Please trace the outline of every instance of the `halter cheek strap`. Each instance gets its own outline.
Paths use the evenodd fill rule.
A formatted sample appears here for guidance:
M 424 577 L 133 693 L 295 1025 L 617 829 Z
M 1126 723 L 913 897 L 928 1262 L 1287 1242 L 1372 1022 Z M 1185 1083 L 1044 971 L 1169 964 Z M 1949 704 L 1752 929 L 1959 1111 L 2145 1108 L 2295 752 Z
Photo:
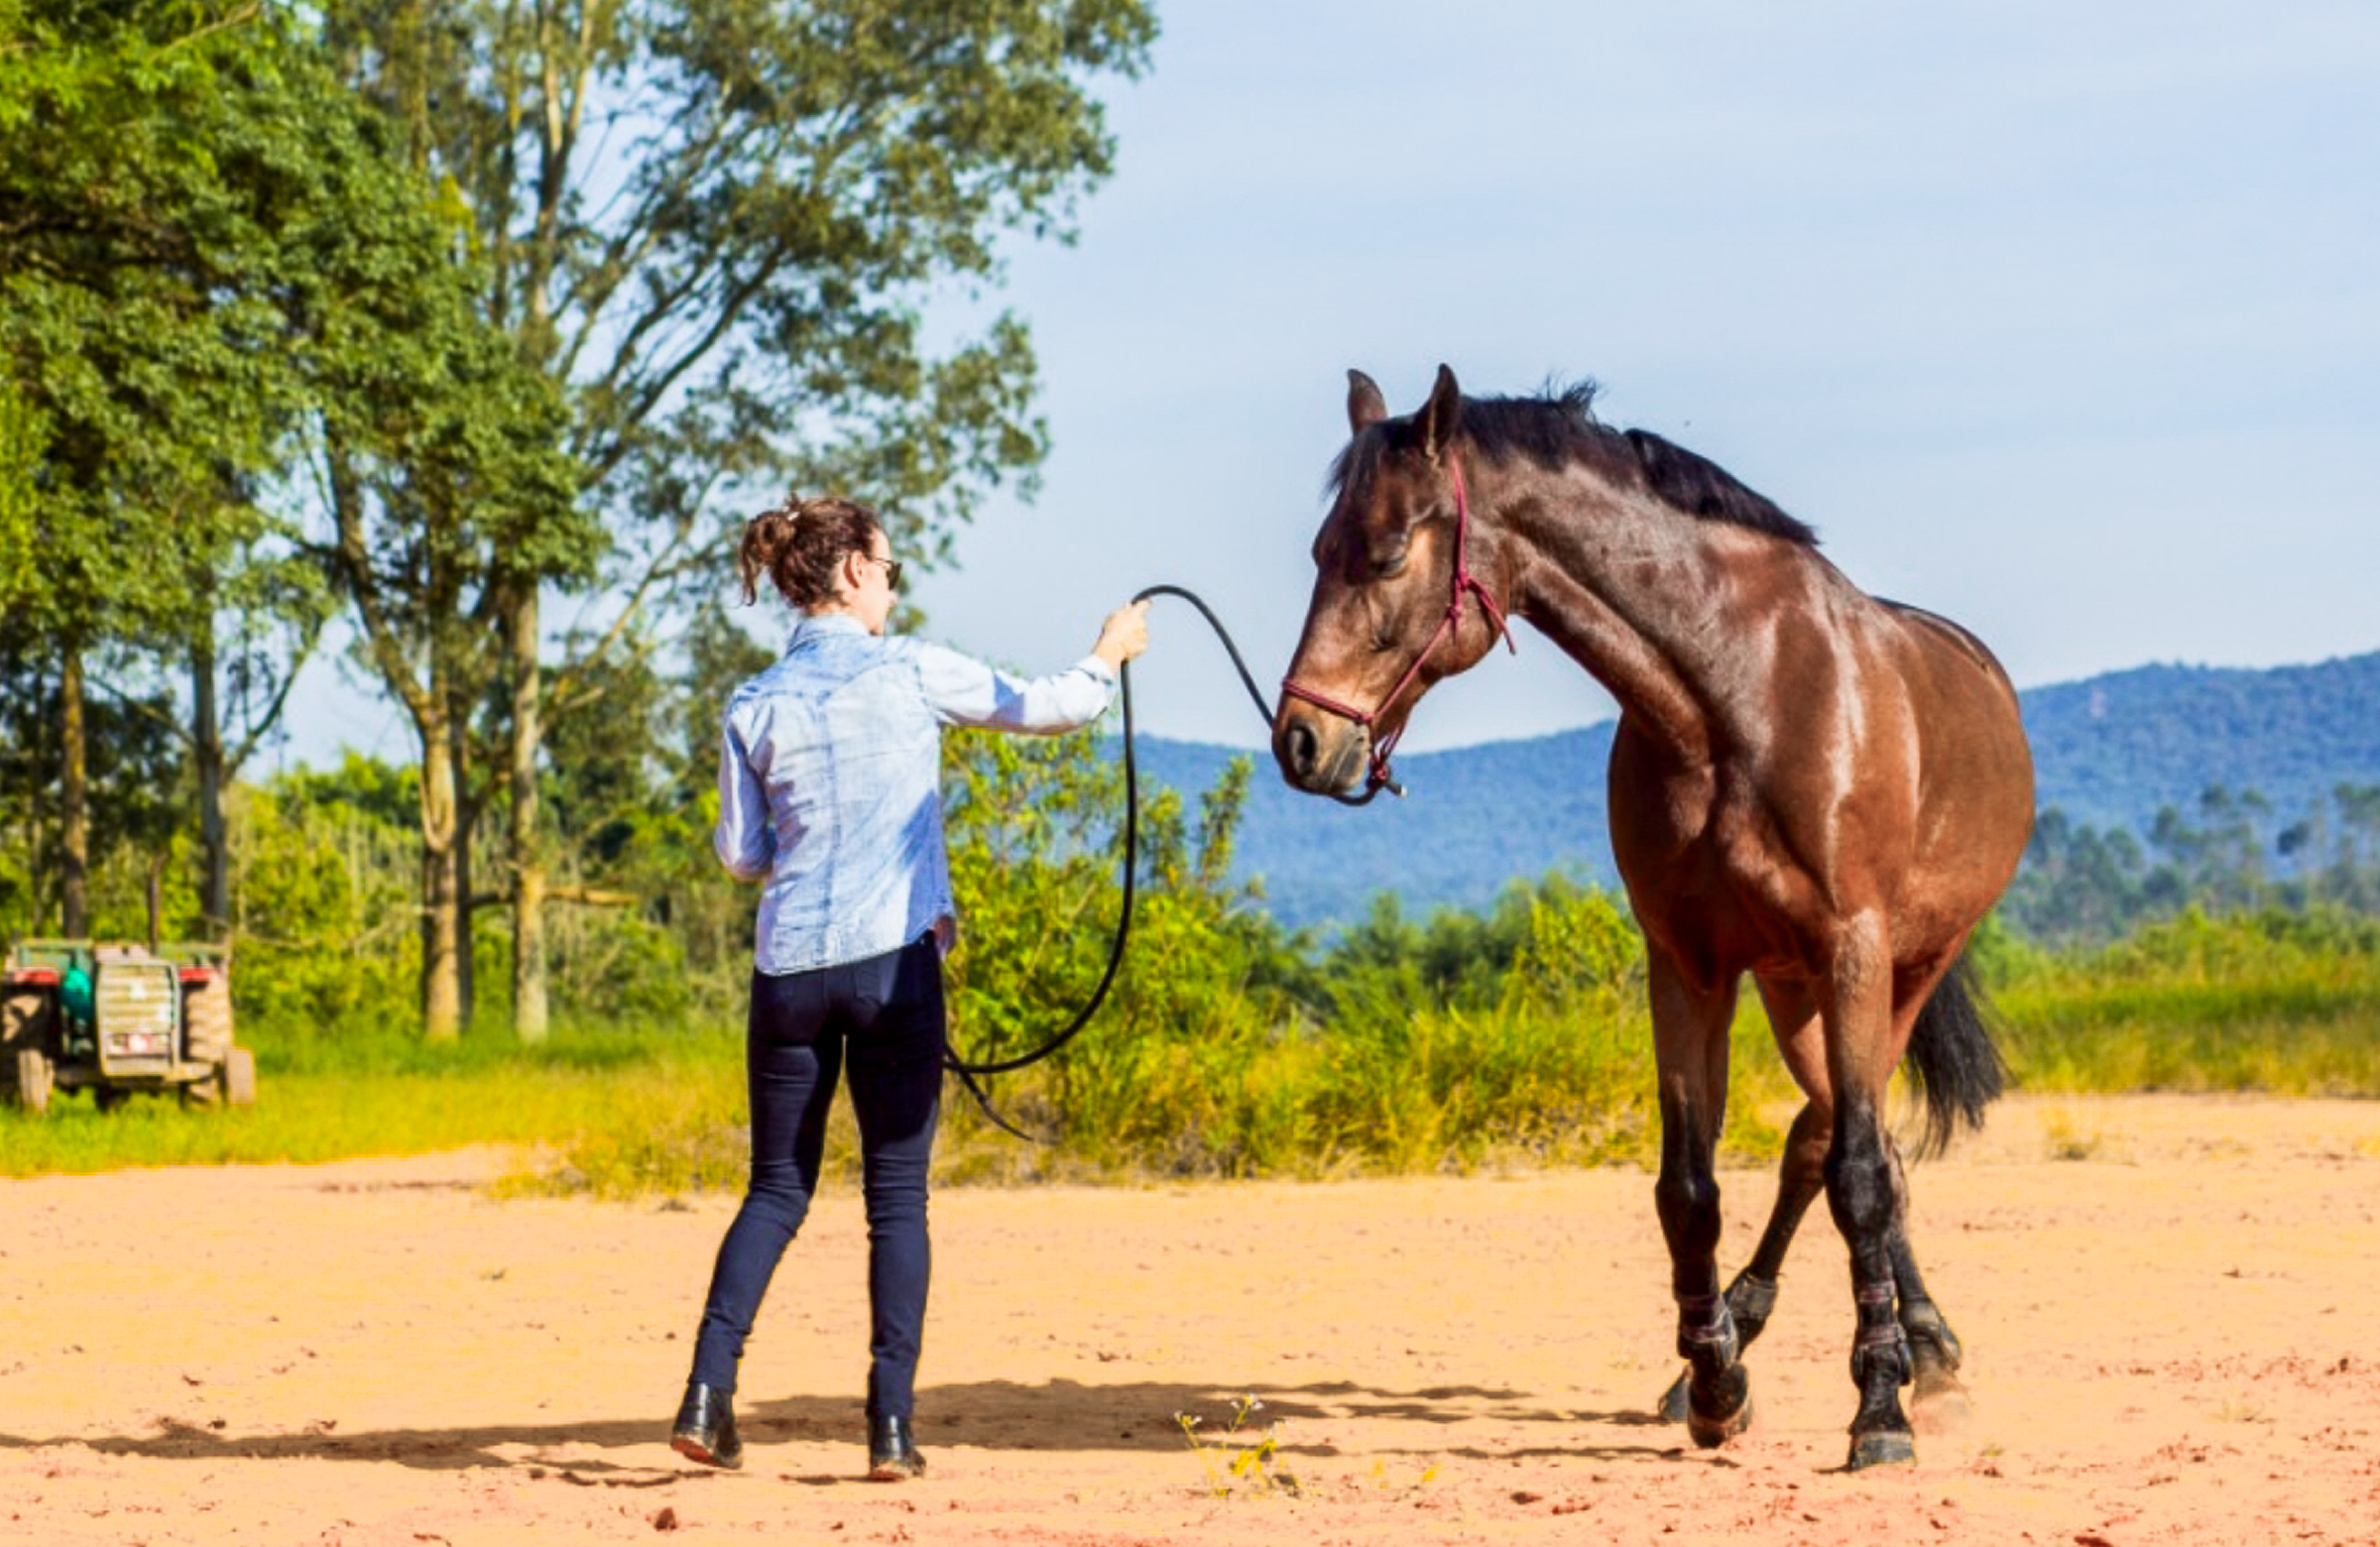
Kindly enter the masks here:
M 1512 653 L 1517 649 L 1504 614 L 1483 582 L 1468 567 L 1468 497 L 1459 455 L 1449 448 L 1448 457 L 1457 514 L 1457 544 L 1449 605 L 1436 630 L 1403 674 L 1372 710 L 1363 711 L 1283 678 L 1282 693 L 1297 698 L 1368 730 L 1378 718 L 1410 685 L 1434 651 L 1459 628 L 1467 595 L 1476 595 L 1481 607 Z M 1367 794 L 1385 785 L 1401 795 L 1402 790 L 1390 782 L 1389 754 L 1405 728 L 1401 725 L 1394 731 L 1371 742 L 1367 779 Z

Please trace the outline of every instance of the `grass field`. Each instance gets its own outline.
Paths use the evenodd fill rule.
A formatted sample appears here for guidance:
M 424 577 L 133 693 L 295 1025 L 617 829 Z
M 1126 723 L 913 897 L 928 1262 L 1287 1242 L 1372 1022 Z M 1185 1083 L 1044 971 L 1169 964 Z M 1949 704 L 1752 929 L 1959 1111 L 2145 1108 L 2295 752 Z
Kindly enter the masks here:
M 2127 940 L 2098 952 L 2012 962 L 1995 994 L 2015 1074 L 2027 1089 L 2052 1092 L 2253 1092 L 2289 1096 L 2380 1097 L 2380 945 L 2370 919 L 2283 912 L 2216 918 L 2193 911 L 2146 927 Z
M 952 1082 L 937 1164 L 946 1181 L 1135 1180 L 1178 1175 L 1317 1176 L 1471 1169 L 1505 1164 L 1651 1163 L 1655 1144 L 1650 1029 L 1635 1000 L 1610 994 L 1556 1010 L 1518 998 L 1483 1011 L 1350 1004 L 1340 1026 L 1285 1025 L 1241 1003 L 1219 1006 L 1196 1026 L 1166 1025 L 1139 1033 L 1098 1022 L 1064 1061 L 991 1083 L 1004 1112 L 1055 1142 L 1028 1145 L 993 1131 Z M 494 1143 L 522 1148 L 515 1189 L 628 1197 L 742 1186 L 745 1158 L 741 1026 L 566 1027 L 534 1050 L 486 1034 L 439 1047 L 382 1028 L 340 1036 L 257 1031 L 261 1102 L 253 1111 L 185 1113 L 169 1100 L 142 1098 L 104 1117 L 83 1097 L 60 1097 L 47 1119 L 0 1111 L 0 1175 L 85 1172 L 125 1166 L 321 1160 Z M 2045 1092 L 2254 1091 L 2285 1095 L 2380 1096 L 2380 949 L 2373 930 L 2281 917 L 2212 919 L 2186 914 L 2100 953 L 2061 958 L 2015 952 L 1992 969 L 2015 1083 Z M 1773 1156 L 1795 1098 L 1748 997 L 1738 1022 L 1727 1157 L 1751 1162 Z M 847 1114 L 839 1109 L 828 1163 L 847 1172 L 853 1154 Z

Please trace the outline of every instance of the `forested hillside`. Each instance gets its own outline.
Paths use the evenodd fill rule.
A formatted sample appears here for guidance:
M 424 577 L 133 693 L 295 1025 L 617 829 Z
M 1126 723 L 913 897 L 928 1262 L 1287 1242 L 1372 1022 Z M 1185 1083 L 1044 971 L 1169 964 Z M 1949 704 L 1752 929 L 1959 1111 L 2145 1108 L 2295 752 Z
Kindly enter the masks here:
M 2355 809 L 2338 806 L 2338 786 L 2380 786 L 2380 653 L 2323 662 L 2259 670 L 2158 664 L 2026 691 L 2022 701 L 2036 759 L 2040 807 L 2057 811 L 2044 836 L 2068 845 L 2083 830 L 2131 835 L 2142 875 L 2153 869 L 2160 812 L 2172 809 L 2164 831 L 2174 843 L 2202 850 L 2218 828 L 2233 849 L 2250 840 L 2276 881 L 2324 864 L 2355 831 Z M 1258 751 L 1233 874 L 1259 882 L 1273 914 L 1292 926 L 1359 918 L 1375 892 L 1394 892 L 1408 911 L 1487 905 L 1507 882 L 1555 870 L 1613 885 L 1606 826 L 1605 772 L 1614 725 L 1608 722 L 1571 733 L 1398 758 L 1398 774 L 1411 793 L 1353 810 L 1290 791 Z M 1235 752 L 1216 746 L 1145 741 L 1140 756 L 1150 776 L 1190 794 L 1207 787 Z

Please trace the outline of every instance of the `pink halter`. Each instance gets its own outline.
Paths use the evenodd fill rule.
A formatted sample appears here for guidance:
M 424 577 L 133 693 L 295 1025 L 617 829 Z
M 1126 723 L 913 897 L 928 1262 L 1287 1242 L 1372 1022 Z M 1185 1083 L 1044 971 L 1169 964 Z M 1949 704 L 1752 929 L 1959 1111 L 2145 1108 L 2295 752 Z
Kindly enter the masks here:
M 1451 447 L 1447 450 L 1457 512 L 1457 545 L 1450 602 L 1439 626 L 1400 678 L 1371 711 L 1362 711 L 1304 687 L 1284 676 L 1281 691 L 1368 729 L 1411 683 L 1433 652 L 1459 627 L 1467 594 L 1477 595 L 1481 606 L 1514 654 L 1517 651 L 1504 616 L 1486 587 L 1467 567 L 1468 500 L 1460 459 Z M 1367 793 L 1384 786 L 1401 795 L 1390 779 L 1389 755 L 1404 728 L 1401 724 L 1394 732 L 1371 742 L 1367 780 Z

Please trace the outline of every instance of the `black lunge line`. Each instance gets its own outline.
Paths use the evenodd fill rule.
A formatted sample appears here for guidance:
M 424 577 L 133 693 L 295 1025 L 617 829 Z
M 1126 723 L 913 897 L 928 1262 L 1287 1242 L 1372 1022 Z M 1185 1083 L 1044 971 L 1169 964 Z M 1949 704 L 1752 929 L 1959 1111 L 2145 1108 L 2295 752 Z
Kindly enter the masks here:
M 1126 802 L 1121 910 L 1104 972 L 1087 1002 L 1062 1029 L 1036 1049 L 1004 1059 L 970 1061 L 946 1046 L 943 1065 L 958 1077 L 988 1120 L 1013 1136 L 1039 1142 L 998 1116 L 975 1077 L 1012 1072 L 1050 1056 L 1076 1038 L 1103 1005 L 1126 953 L 1135 898 L 1138 805 L 1130 663 L 1120 665 Z M 1273 715 L 1229 632 L 1203 600 L 1188 589 L 1168 584 L 1153 584 L 1131 598 L 1134 604 L 1160 596 L 1177 597 L 1194 607 L 1218 637 L 1260 718 L 1269 723 Z M 1332 796 L 1345 805 L 1368 805 L 1383 787 L 1401 795 L 1400 785 L 1371 783 L 1359 795 L 1340 793 Z

